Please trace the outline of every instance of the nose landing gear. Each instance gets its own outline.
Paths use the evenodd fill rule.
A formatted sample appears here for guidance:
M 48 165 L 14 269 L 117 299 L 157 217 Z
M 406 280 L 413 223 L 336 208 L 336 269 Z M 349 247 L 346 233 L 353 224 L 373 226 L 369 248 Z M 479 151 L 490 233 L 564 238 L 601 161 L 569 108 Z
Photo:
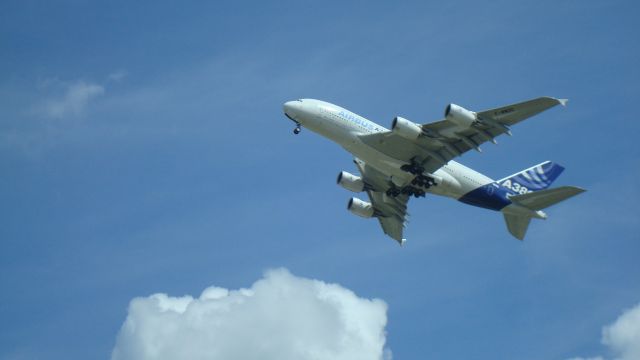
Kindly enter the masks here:
M 285 116 L 296 124 L 296 126 L 293 131 L 294 134 L 299 134 L 301 130 L 301 125 L 295 118 L 291 116 L 285 111 Z

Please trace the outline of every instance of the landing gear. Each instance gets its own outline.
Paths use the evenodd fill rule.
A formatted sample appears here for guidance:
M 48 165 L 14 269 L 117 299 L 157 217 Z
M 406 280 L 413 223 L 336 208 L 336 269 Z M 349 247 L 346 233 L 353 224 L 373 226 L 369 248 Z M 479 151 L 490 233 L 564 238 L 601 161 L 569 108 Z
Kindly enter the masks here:
M 390 187 L 386 192 L 386 194 L 387 196 L 396 197 L 401 194 L 402 190 L 394 186 L 395 187 Z
M 293 133 L 297 135 L 298 134 L 301 132 L 301 125 L 300 123 L 296 121 L 291 118 L 289 118 L 295 122 L 296 126 L 293 131 Z
M 419 187 L 423 187 L 427 189 L 433 186 L 437 185 L 434 179 L 428 176 L 422 175 L 418 175 L 412 180 L 412 184 L 417 186 Z
M 408 172 L 412 174 L 417 175 L 421 174 L 425 171 L 424 167 L 419 164 L 412 158 L 410 164 L 406 164 L 401 166 L 401 170 Z
M 411 184 L 398 189 L 393 183 L 386 193 L 389 196 L 396 197 L 401 194 L 410 196 L 414 196 L 417 198 L 426 196 L 426 190 L 433 186 L 437 185 L 435 179 L 430 176 L 424 174 L 425 168 L 414 159 L 411 159 L 411 164 L 406 164 L 401 166 L 401 170 L 415 175 L 414 179 L 411 182 Z
M 403 195 L 413 196 L 417 198 L 421 197 L 425 197 L 426 193 L 425 191 L 419 188 L 412 186 L 406 186 L 402 188 L 399 188 L 394 186 L 389 188 L 386 192 L 386 196 L 396 197 L 402 194 Z
M 412 181 L 412 185 L 425 188 L 427 189 L 436 184 L 435 180 L 430 176 L 424 175 L 425 169 L 424 167 L 415 161 L 415 159 L 411 159 L 411 164 L 406 164 L 401 166 L 401 170 L 408 172 L 416 176 Z

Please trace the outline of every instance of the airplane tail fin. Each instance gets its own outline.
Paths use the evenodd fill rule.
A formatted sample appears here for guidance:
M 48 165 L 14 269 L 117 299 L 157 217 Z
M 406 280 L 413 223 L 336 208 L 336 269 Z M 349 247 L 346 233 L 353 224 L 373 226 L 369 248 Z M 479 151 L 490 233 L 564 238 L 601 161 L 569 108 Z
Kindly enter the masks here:
M 520 195 L 513 195 L 508 198 L 523 211 L 521 211 L 517 208 L 512 211 L 505 211 L 504 216 L 507 227 L 510 233 L 519 240 L 523 240 L 532 217 L 546 218 L 545 214 L 539 211 L 575 196 L 585 191 L 584 189 L 572 186 L 562 186 L 557 188 L 547 189 Z
M 546 161 L 544 162 L 507 177 L 498 181 L 499 184 L 511 190 L 516 193 L 525 193 L 529 191 L 536 191 L 548 188 L 557 178 L 563 171 L 565 167 L 550 161 Z

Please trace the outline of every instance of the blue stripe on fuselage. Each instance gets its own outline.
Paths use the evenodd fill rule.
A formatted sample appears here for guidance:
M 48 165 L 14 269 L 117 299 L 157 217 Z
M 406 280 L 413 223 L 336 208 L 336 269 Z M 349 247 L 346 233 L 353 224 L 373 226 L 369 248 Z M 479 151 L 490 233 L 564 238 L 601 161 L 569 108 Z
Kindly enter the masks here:
M 510 192 L 505 188 L 494 182 L 475 189 L 469 192 L 458 199 L 460 201 L 475 206 L 493 210 L 499 211 L 511 203 L 507 196 Z

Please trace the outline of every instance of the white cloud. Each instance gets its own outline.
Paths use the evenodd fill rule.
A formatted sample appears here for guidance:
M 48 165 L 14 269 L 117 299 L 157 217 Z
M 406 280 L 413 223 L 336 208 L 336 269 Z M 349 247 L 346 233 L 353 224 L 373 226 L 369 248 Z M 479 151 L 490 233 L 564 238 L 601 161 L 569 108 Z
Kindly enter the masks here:
M 120 331 L 112 355 L 112 360 L 135 359 L 193 359 L 379 359 L 391 357 L 391 352 L 384 349 L 387 305 L 381 300 L 360 298 L 351 291 L 338 285 L 294 276 L 285 269 L 269 271 L 249 289 L 231 290 L 215 287 L 206 288 L 198 299 L 190 296 L 172 297 L 162 293 L 143 298 L 136 298 L 131 301 L 127 318 Z
M 640 303 L 633 308 L 625 311 L 613 324 L 604 327 L 602 331 L 602 343 L 607 346 L 616 356 L 616 360 L 640 360 Z M 587 358 L 576 357 L 568 360 L 604 360 L 604 357 L 599 357 Z
M 105 91 L 104 87 L 101 85 L 79 81 L 66 85 L 64 90 L 64 94 L 56 98 L 45 101 L 44 105 L 42 109 L 44 114 L 48 117 L 55 118 L 63 118 L 69 116 L 77 116 L 82 114 L 90 101 L 99 96 L 103 95 Z
M 607 326 L 603 329 L 602 342 L 609 347 L 624 360 L 636 360 L 640 359 L 640 303 L 633 308 L 624 312 L 612 325 Z

